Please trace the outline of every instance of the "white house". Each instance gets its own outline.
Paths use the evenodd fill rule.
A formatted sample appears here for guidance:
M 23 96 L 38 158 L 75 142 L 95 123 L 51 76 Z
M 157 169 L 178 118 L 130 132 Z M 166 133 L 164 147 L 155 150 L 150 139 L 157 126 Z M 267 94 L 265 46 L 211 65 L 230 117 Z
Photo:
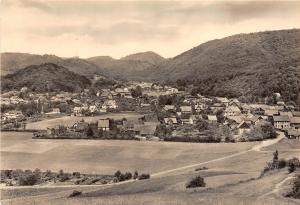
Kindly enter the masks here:
M 281 115 L 283 116 L 273 116 L 274 126 L 275 128 L 280 129 L 289 129 L 290 127 L 290 120 L 289 116 L 285 115 Z

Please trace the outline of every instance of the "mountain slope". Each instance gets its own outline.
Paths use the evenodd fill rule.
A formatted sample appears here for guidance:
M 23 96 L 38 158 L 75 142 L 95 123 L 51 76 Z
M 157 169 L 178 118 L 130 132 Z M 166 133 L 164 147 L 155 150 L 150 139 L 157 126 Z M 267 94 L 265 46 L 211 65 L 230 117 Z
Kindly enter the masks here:
M 1 81 L 2 90 L 7 91 L 5 90 L 19 89 L 25 86 L 29 88 L 30 90 L 39 92 L 58 91 L 63 91 L 72 92 L 79 91 L 90 86 L 91 83 L 90 80 L 83 76 L 76 74 L 61 66 L 51 63 L 45 63 L 45 64 L 29 66 L 16 72 L 12 74 L 9 74 L 3 77 Z
M 245 34 L 241 34 L 228 37 L 218 40 L 209 41 L 179 55 L 163 63 L 154 70 L 150 71 L 145 75 L 151 76 L 151 80 L 170 81 L 175 81 L 178 79 L 184 79 L 198 85 L 198 91 L 205 94 L 234 96 L 236 97 L 244 95 L 263 97 L 268 95 L 273 91 L 286 93 L 292 90 L 298 90 L 293 92 L 298 94 L 299 90 L 299 68 L 297 68 L 300 64 L 300 29 L 273 31 Z M 291 82 L 289 86 L 283 86 L 278 83 Z M 296 96 L 291 97 L 285 94 L 285 98 L 296 100 Z M 288 72 L 284 71 L 288 68 Z
M 77 58 L 63 58 L 53 55 L 38 55 L 23 53 L 1 53 L 1 74 L 2 76 L 13 73 L 28 66 L 33 65 L 39 65 L 45 63 L 53 63 L 67 68 L 71 71 L 81 75 L 89 76 L 89 77 L 95 74 L 105 74 L 104 70 L 94 64 L 83 59 Z
M 94 57 L 86 59 L 88 61 L 102 68 L 106 71 L 106 74 L 112 77 L 119 78 L 123 78 L 131 80 L 134 79 L 141 79 L 145 70 L 151 70 L 160 64 L 165 61 L 165 59 L 159 55 L 153 52 L 149 51 L 148 52 L 138 53 L 130 55 L 127 56 L 120 59 L 114 59 L 110 57 L 106 56 L 102 56 Z
M 151 51 L 147 51 L 149 52 L 142 52 L 125 56 L 126 57 L 121 58 L 121 60 L 127 60 L 138 61 L 142 61 L 150 63 L 150 64 L 157 65 L 163 62 L 165 59 L 161 56 Z
M 2 76 L 13 73 L 28 66 L 33 65 L 39 65 L 45 63 L 53 63 L 67 68 L 71 71 L 84 76 L 91 77 L 95 74 L 104 75 L 102 76 L 109 77 L 127 79 L 131 79 L 135 78 L 139 79 L 144 70 L 151 68 L 159 64 L 164 61 L 164 58 L 153 52 L 143 52 L 145 53 L 140 53 L 129 55 L 119 60 L 112 58 L 108 56 L 104 56 L 92 57 L 87 59 L 75 58 L 62 58 L 57 56 L 51 55 L 38 55 L 22 53 L 1 53 L 1 74 Z

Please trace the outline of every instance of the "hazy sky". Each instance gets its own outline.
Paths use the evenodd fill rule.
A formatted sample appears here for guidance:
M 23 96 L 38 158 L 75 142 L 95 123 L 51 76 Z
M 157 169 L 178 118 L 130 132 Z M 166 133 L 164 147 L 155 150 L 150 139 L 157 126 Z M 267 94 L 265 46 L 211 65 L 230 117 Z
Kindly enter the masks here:
M 114 1 L 85 1 L 71 0 L 64 1 L 8 0 L 2 0 L 1 9 L 1 52 L 25 52 L 37 54 L 53 54 L 65 57 L 77 56 L 86 57 L 107 55 L 117 58 L 133 53 L 148 51 L 153 51 L 165 57 L 172 57 L 209 40 L 225 37 L 233 34 L 272 30 L 295 28 L 300 28 L 300 1 L 281 2 L 277 1 L 203 1 L 199 2 L 181 1 Z

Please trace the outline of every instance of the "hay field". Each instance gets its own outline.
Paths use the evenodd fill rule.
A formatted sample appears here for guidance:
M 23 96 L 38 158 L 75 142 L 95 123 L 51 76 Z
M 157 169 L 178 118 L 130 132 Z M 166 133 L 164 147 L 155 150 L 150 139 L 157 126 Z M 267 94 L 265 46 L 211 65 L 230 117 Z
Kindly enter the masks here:
M 33 169 L 38 168 L 42 170 L 49 169 L 55 171 L 62 169 L 66 171 L 79 171 L 83 173 L 113 174 L 116 170 L 127 171 L 132 171 L 137 170 L 140 172 L 154 173 L 179 167 L 210 160 L 245 150 L 253 146 L 256 143 L 246 143 L 234 144 L 230 143 L 210 144 L 206 144 L 167 142 L 153 142 L 109 140 L 59 140 L 31 139 L 31 133 L 9 132 L 3 132 L 1 135 L 1 169 Z
M 116 184 L 100 187 L 45 187 L 1 190 L 2 199 L 1 203 L 6 205 L 31 205 L 35 204 L 54 205 L 64 204 L 69 205 L 121 205 L 125 204 L 136 205 L 144 204 L 149 205 L 153 204 L 160 205 L 202 204 L 213 205 L 229 205 L 233 204 L 244 205 L 289 205 L 299 204 L 299 201 L 282 197 L 282 183 L 286 178 L 291 177 L 286 168 L 267 175 L 261 179 L 257 179 L 266 163 L 272 159 L 272 154 L 275 149 L 279 149 L 279 158 L 290 158 L 294 156 L 300 156 L 298 149 L 300 141 L 292 141 L 281 140 L 276 144 L 264 148 L 260 151 L 250 150 L 257 143 L 199 144 L 163 142 L 113 141 L 79 140 L 32 140 L 29 133 L 4 133 L 1 137 L 1 154 L 5 156 L 1 161 L 1 166 L 16 168 L 33 168 L 37 167 L 44 169 L 78 171 L 89 173 L 106 173 L 110 174 L 119 169 L 123 171 L 132 171 L 136 169 L 142 172 L 155 173 L 188 165 L 220 158 L 236 153 L 241 153 L 232 157 L 210 162 L 198 167 L 207 166 L 209 170 L 195 171 L 195 167 L 177 171 L 142 181 L 134 181 L 122 184 Z M 186 181 L 197 175 L 203 176 L 208 187 L 189 190 L 185 188 Z M 73 190 L 83 191 L 83 196 L 76 198 L 67 198 Z M 41 145 L 46 142 L 49 146 Z M 285 185 L 289 184 L 288 180 Z

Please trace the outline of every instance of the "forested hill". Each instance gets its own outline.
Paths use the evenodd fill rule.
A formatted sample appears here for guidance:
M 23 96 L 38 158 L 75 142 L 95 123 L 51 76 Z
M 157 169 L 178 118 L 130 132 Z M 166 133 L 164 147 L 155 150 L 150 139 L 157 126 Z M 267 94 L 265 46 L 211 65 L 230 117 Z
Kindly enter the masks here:
M 45 63 L 45 64 L 29 66 L 16 72 L 12 74 L 9 74 L 1 78 L 1 86 L 3 91 L 7 91 L 15 89 L 20 89 L 23 87 L 28 87 L 30 90 L 40 92 L 59 91 L 63 91 L 72 92 L 79 91 L 85 88 L 88 88 L 91 84 L 90 80 L 85 77 L 70 71 L 66 68 L 57 65 L 52 63 Z
M 268 96 L 273 92 L 278 92 L 282 93 L 285 100 L 292 100 L 299 103 L 298 94 L 299 96 L 299 77 L 300 55 L 300 29 L 289 30 L 271 31 L 247 34 L 241 34 L 207 42 L 181 54 L 169 60 L 157 67 L 155 72 L 152 71 L 144 76 L 150 76 L 153 80 L 174 82 L 179 79 L 183 79 L 196 85 L 198 89 L 197 92 L 204 94 L 234 97 L 244 97 L 250 100 L 261 97 Z

